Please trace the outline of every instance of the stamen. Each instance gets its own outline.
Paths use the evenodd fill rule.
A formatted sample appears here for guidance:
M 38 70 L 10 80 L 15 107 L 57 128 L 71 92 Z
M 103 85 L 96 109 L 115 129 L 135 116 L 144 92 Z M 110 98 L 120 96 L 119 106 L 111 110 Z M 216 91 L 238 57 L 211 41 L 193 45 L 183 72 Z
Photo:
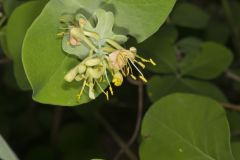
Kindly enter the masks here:
M 152 65 L 156 66 L 157 64 L 150 58 L 149 60 L 145 59 L 144 58 L 139 56 L 140 55 L 136 55 L 137 59 L 138 58 L 143 62 L 151 63 Z
M 136 63 L 144 69 L 145 69 L 145 65 L 141 62 L 139 62 L 135 60 Z
M 77 100 L 79 101 L 83 93 L 84 89 L 86 85 L 86 80 L 85 80 L 82 87 L 80 92 L 77 96 Z
M 57 36 L 63 37 L 65 34 L 65 32 L 59 32 L 61 33 L 57 33 Z
M 110 88 L 111 95 L 113 95 L 113 92 L 111 84 L 108 78 L 108 75 L 106 70 L 105 72 L 105 76 L 107 81 L 109 85 L 109 90 Z
M 105 92 L 103 88 L 101 86 L 97 81 L 96 79 L 95 81 L 96 83 L 100 89 L 105 95 L 108 101 L 109 99 L 108 91 Z
M 143 74 L 134 63 L 133 61 L 129 59 L 131 63 L 135 68 L 141 75 L 141 76 L 145 76 Z
M 106 91 L 106 95 L 105 93 L 107 100 L 108 102 L 109 100 L 109 96 L 108 91 Z
M 157 64 L 151 59 L 150 58 L 150 63 L 152 63 L 152 65 L 156 66 Z
M 130 69 L 130 73 L 133 74 L 133 70 L 130 63 L 128 61 L 127 64 Z
M 144 76 L 140 76 L 138 77 L 146 83 L 148 82 L 146 78 Z
M 130 68 L 128 67 L 127 67 L 127 74 L 128 76 L 130 72 Z
M 109 86 L 109 88 L 111 95 L 115 95 L 114 94 L 113 90 L 111 86 Z
M 132 74 L 130 75 L 132 79 L 136 80 L 137 78 Z

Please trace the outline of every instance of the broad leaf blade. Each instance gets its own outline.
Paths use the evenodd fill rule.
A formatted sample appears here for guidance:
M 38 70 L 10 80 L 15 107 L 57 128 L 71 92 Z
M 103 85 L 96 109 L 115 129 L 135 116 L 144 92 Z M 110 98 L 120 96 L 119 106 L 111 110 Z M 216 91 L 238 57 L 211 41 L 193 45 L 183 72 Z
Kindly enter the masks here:
M 28 2 L 16 8 L 9 19 L 7 26 L 6 35 L 7 42 L 9 53 L 10 51 L 11 58 L 13 61 L 14 69 L 14 73 L 17 81 L 20 88 L 24 90 L 28 90 L 31 89 L 23 68 L 22 59 L 22 51 L 21 53 L 22 48 L 22 44 L 27 30 L 30 26 L 34 20 L 40 13 L 46 2 L 42 1 L 31 1 L 33 2 Z
M 5 160 L 18 160 L 18 159 L 14 153 L 10 148 L 3 138 L 2 137 L 0 134 L 0 159 Z
M 186 67 L 181 68 L 182 74 L 204 79 L 211 79 L 215 78 L 225 71 L 230 65 L 233 59 L 233 55 L 231 51 L 225 47 L 219 44 L 212 42 L 206 42 L 204 43 L 203 43 L 201 48 L 203 52 L 200 52 L 193 58 L 191 62 L 188 63 L 188 68 L 186 63 L 184 66 Z
M 116 14 L 116 25 L 121 28 L 126 29 L 125 33 L 129 34 L 134 37 L 140 42 L 144 41 L 146 39 L 151 35 L 156 32 L 159 28 L 164 22 L 168 16 L 174 5 L 176 1 L 177 0 L 122 0 L 111 0 L 107 1 L 108 5 L 105 6 L 105 8 L 112 8 Z
M 229 128 L 225 113 L 222 107 L 217 103 L 209 98 L 187 94 L 173 94 L 162 99 L 155 103 L 145 115 L 142 128 L 142 141 L 140 149 L 140 154 L 141 160 L 155 160 L 159 159 L 170 160 L 186 160 L 190 159 L 213 160 L 234 160 L 231 152 Z
M 147 85 L 148 94 L 151 100 L 154 102 L 158 100 L 163 97 L 173 93 L 180 93 L 178 92 L 185 93 L 191 93 L 205 96 L 210 97 L 220 102 L 227 102 L 227 99 L 221 90 L 216 86 L 215 85 L 205 81 L 195 80 L 187 78 L 178 78 L 174 76 L 166 76 L 162 77 L 158 76 L 154 76 L 149 82 Z
M 206 27 L 208 23 L 209 19 L 209 15 L 207 13 L 197 6 L 189 3 L 179 3 L 181 4 L 177 5 L 171 17 L 172 22 L 177 25 L 184 27 L 194 28 L 197 29 L 201 29 Z
M 240 160 L 240 142 L 233 142 L 232 145 L 232 150 L 235 160 Z

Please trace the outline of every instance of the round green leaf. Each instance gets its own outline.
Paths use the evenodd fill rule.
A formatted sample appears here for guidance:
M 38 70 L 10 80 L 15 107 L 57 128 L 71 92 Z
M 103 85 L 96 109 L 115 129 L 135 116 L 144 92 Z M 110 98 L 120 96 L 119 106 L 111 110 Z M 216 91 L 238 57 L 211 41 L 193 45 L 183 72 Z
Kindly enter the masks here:
M 240 160 L 240 142 L 233 142 L 232 145 L 232 150 L 235 160 Z
M 189 3 L 179 3 L 181 4 L 177 5 L 171 17 L 171 21 L 175 24 L 183 27 L 187 27 L 191 28 L 200 29 L 205 28 L 207 25 L 209 20 L 209 16 L 207 13 L 197 6 Z
M 217 103 L 213 100 L 205 97 L 187 94 L 173 94 L 162 99 L 155 103 L 150 109 L 145 116 L 143 122 L 141 134 L 142 136 L 142 140 L 140 148 L 140 154 L 141 160 L 156 160 L 160 159 L 167 160 L 191 160 L 195 159 L 204 160 L 234 160 L 231 152 L 230 143 L 230 137 L 229 128 L 224 109 Z
M 230 33 L 231 33 L 230 29 L 227 23 L 223 23 L 222 21 L 211 20 L 206 30 L 206 39 L 210 41 L 214 41 L 219 43 L 226 44 L 228 41 L 230 37 Z M 237 17 L 239 16 L 234 16 Z
M 16 8 L 9 19 L 7 26 L 6 32 L 6 36 L 8 48 L 10 54 L 13 61 L 14 69 L 14 73 L 18 84 L 21 89 L 26 90 L 31 89 L 23 68 L 21 52 L 22 48 L 22 44 L 26 33 L 28 28 L 29 28 L 33 21 L 40 13 L 46 2 L 42 1 L 31 1 L 33 2 L 28 2 Z
M 202 48 L 201 47 L 203 42 L 201 40 L 194 37 L 188 37 L 179 41 L 177 44 L 178 49 L 181 55 L 179 59 L 179 68 L 181 68 L 181 70 L 184 70 L 184 68 L 189 68 L 189 63 L 191 64 L 192 62 L 201 51 Z
M 186 75 L 204 79 L 211 79 L 215 78 L 225 71 L 230 65 L 233 59 L 233 55 L 231 51 L 225 47 L 219 44 L 212 42 L 206 42 L 204 44 L 203 42 L 201 49 L 203 50 L 196 55 L 195 55 L 189 63 L 184 65 L 184 66 L 186 66 L 181 68 L 182 75 Z
M 162 77 L 158 76 L 154 76 L 149 82 L 147 85 L 148 94 L 150 98 L 153 102 L 158 100 L 164 96 L 174 93 L 178 92 L 185 93 L 191 93 L 210 97 L 221 102 L 226 102 L 227 100 L 225 96 L 221 90 L 214 85 L 208 82 L 186 78 L 180 78 L 173 76 L 166 76 Z
M 115 1 L 91 0 L 92 1 L 80 0 L 51 0 L 44 9 L 41 14 L 31 26 L 26 35 L 23 47 L 23 62 L 26 73 L 34 92 L 33 97 L 37 102 L 52 104 L 56 105 L 75 106 L 89 101 L 88 95 L 84 94 L 81 98 L 81 102 L 77 102 L 75 96 L 78 94 L 82 84 L 76 83 L 72 83 L 70 84 L 64 81 L 64 76 L 72 67 L 76 66 L 79 62 L 75 57 L 72 57 L 63 52 L 61 45 L 61 39 L 58 39 L 56 35 L 58 33 L 59 23 L 59 19 L 63 13 L 74 13 L 80 9 L 87 13 L 91 14 L 101 6 L 103 8 L 114 11 L 116 22 L 115 32 L 117 33 L 123 31 L 121 28 L 125 28 L 124 31 L 136 37 L 139 42 L 147 38 L 156 31 L 165 19 L 172 8 L 174 4 L 175 0 L 163 1 L 165 0 L 137 0 L 125 1 L 127 0 Z
M 128 29 L 127 30 L 127 34 L 129 34 L 136 38 L 138 42 L 142 42 L 143 41 L 158 30 L 159 28 L 164 22 L 168 16 L 174 5 L 176 1 L 177 0 L 122 0 L 105 0 L 107 3 L 105 8 L 112 8 L 116 14 L 116 25 L 122 28 Z
M 157 66 L 148 65 L 146 68 L 154 72 L 159 73 L 175 73 L 177 72 L 177 68 L 176 51 L 174 47 L 174 44 L 178 36 L 178 33 L 176 28 L 174 27 L 169 25 L 165 25 L 156 33 L 151 37 L 138 45 L 139 53 L 146 57 L 146 55 L 150 58 L 152 58 L 157 64 Z

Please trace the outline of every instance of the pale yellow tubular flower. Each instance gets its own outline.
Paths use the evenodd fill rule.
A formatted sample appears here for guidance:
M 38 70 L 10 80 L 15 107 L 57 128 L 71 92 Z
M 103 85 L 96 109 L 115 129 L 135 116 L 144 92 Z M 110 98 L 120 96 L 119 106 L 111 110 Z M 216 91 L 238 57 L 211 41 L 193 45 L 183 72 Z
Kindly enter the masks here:
M 94 88 L 94 84 L 91 82 L 89 85 L 89 98 L 91 99 L 95 99 L 96 97 L 95 98 Z
M 102 62 L 101 61 L 99 58 L 91 58 L 93 59 L 89 59 L 85 61 L 85 65 L 91 67 L 98 65 Z
M 78 73 L 81 74 L 82 74 L 86 71 L 87 67 L 85 65 L 81 64 L 79 65 L 78 66 Z
M 84 79 L 82 75 L 78 75 L 75 77 L 75 81 L 79 82 L 83 80 Z
M 65 78 L 64 76 L 65 81 L 70 82 L 72 82 L 74 80 L 78 73 L 78 69 L 76 67 L 72 69 L 65 75 Z

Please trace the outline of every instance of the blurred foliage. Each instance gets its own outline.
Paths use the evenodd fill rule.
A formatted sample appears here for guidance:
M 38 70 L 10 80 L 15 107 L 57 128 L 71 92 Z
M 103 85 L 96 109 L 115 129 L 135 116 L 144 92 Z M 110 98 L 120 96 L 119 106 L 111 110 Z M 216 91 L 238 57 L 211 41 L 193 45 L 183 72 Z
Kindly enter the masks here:
M 197 157 L 206 160 L 210 159 L 229 160 L 234 158 L 238 160 L 240 151 L 240 113 L 235 110 L 226 109 L 227 113 L 222 109 L 222 103 L 233 104 L 240 104 L 240 69 L 240 2 L 236 0 L 201 0 L 179 0 L 172 11 L 165 24 L 154 34 L 155 30 L 165 19 L 171 7 L 170 1 L 166 5 L 168 9 L 164 15 L 152 4 L 153 9 L 143 3 L 142 8 L 159 14 L 150 20 L 147 12 L 128 10 L 128 7 L 133 8 L 129 2 L 122 0 L 123 4 L 116 2 L 119 6 L 118 10 L 122 11 L 118 21 L 129 26 L 131 38 L 126 47 L 136 46 L 143 57 L 151 58 L 157 63 L 157 67 L 147 66 L 145 73 L 149 80 L 144 91 L 144 111 L 146 115 L 143 120 L 142 135 L 136 140 L 131 148 L 135 155 L 140 154 L 140 159 L 159 159 L 170 160 L 182 160 Z M 10 59 L 9 63 L 0 63 L 0 133 L 6 140 L 19 158 L 29 160 L 73 160 L 78 159 L 83 160 L 98 159 L 113 159 L 120 149 L 118 144 L 96 115 L 96 113 L 102 114 L 116 132 L 124 141 L 128 140 L 134 129 L 137 115 L 138 99 L 138 88 L 125 80 L 122 87 L 117 89 L 114 96 L 107 102 L 102 94 L 95 100 L 75 108 L 58 107 L 46 104 L 40 104 L 32 100 L 32 91 L 22 91 L 31 89 L 22 64 L 22 43 L 33 22 L 47 2 L 47 0 L 37 0 L 29 2 L 25 0 L 0 0 L 1 5 L 0 26 L 0 42 L 1 46 L 0 59 Z M 53 94 L 63 97 L 57 101 L 63 104 L 70 99 L 62 99 L 73 95 L 62 96 L 64 89 L 60 92 L 52 82 L 49 89 L 44 92 L 43 97 L 49 101 Z M 40 26 L 44 27 L 43 31 L 37 28 L 36 35 L 48 34 L 48 12 L 43 13 L 44 21 Z M 45 54 L 44 47 L 39 47 L 38 50 L 31 50 L 35 61 L 38 61 L 41 66 L 45 64 L 41 61 L 38 53 Z M 50 71 L 51 67 L 38 70 L 31 68 L 33 60 L 27 62 L 32 73 L 42 73 L 46 70 Z M 28 43 L 33 45 L 39 40 L 39 36 L 28 36 Z M 35 79 L 42 84 L 45 77 L 38 75 Z M 132 23 L 130 18 L 126 21 L 125 9 L 133 18 Z M 94 8 L 99 4 L 86 1 L 90 7 Z M 45 36 L 42 44 L 48 44 L 49 37 Z M 136 28 L 134 24 L 141 19 L 140 27 Z M 128 156 L 124 155 L 120 159 L 127 160 Z M 59 74 L 55 82 L 60 84 Z M 49 12 L 52 12 L 56 8 L 52 6 Z M 47 64 L 50 57 L 45 57 Z M 235 76 L 228 76 L 230 71 Z M 165 1 L 158 1 L 159 5 Z M 2 150 L 0 141 L 0 154 Z M 139 42 L 147 38 L 148 39 L 140 43 Z M 143 32 L 148 26 L 148 30 Z

